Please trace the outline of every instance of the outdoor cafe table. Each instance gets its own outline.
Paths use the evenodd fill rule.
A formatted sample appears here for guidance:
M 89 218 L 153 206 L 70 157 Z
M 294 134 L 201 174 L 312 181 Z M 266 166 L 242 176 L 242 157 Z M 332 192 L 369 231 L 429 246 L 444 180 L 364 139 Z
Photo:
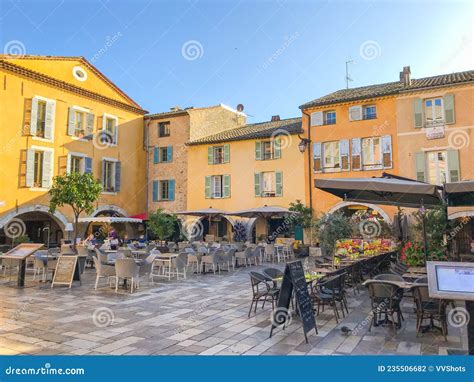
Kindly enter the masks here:
M 171 267 L 173 259 L 176 259 L 179 255 L 179 253 L 159 253 L 155 258 L 154 262 L 160 262 L 165 264 L 165 268 L 168 267 L 168 275 L 164 274 L 156 274 L 152 273 L 152 277 L 161 277 L 168 278 L 168 280 L 171 280 Z

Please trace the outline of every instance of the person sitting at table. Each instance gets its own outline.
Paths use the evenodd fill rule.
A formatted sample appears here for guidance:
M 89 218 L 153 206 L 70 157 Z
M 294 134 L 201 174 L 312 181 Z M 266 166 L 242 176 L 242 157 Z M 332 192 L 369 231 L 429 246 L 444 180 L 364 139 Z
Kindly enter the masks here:
M 109 232 L 108 236 L 110 240 L 110 246 L 111 250 L 115 250 L 118 248 L 119 242 L 118 235 L 114 228 L 112 228 Z
M 82 244 L 85 246 L 88 246 L 95 245 L 97 242 L 95 235 L 92 233 L 90 233 L 87 238 L 83 240 Z

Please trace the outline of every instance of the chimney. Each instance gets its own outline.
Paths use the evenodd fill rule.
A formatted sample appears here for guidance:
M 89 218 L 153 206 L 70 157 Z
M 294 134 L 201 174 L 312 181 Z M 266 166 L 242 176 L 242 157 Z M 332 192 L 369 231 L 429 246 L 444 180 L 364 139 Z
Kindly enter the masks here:
M 273 122 L 276 121 L 280 121 L 280 117 L 279 115 L 275 115 L 271 117 L 271 121 Z
M 411 73 L 410 66 L 407 66 L 403 67 L 403 72 L 400 72 L 400 82 L 405 86 L 403 87 L 407 87 L 411 85 Z
M 181 107 L 179 106 L 174 106 L 169 109 L 174 112 L 175 111 L 180 111 L 181 109 Z

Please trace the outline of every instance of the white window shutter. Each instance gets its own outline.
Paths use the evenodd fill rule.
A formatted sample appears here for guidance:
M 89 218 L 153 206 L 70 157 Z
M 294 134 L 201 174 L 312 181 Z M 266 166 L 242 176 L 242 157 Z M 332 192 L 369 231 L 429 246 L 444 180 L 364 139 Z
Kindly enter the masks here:
M 33 97 L 32 102 L 31 108 L 30 127 L 30 133 L 32 136 L 36 136 L 37 130 L 38 107 L 38 99 Z
M 322 126 L 323 124 L 323 112 L 315 112 L 311 113 L 311 126 Z
M 67 132 L 68 135 L 73 136 L 75 135 L 75 110 L 73 107 L 69 107 L 68 123 Z
M 55 101 L 47 101 L 46 106 L 46 113 L 45 117 L 46 121 L 45 126 L 45 138 L 48 139 L 52 139 L 53 137 L 54 126 L 55 118 Z
M 391 137 L 390 135 L 386 135 L 381 137 L 382 158 L 383 166 L 385 168 L 391 168 L 392 166 L 392 146 Z
M 35 150 L 31 149 L 27 149 L 26 160 L 26 170 L 25 183 L 26 187 L 33 187 L 34 183 L 34 170 L 35 154 Z
M 342 139 L 344 140 L 340 140 L 339 145 L 340 158 L 340 162 L 341 170 L 344 171 L 348 171 L 350 170 L 349 147 L 349 140 L 347 139 Z
M 53 156 L 51 151 L 44 151 L 43 156 L 43 165 L 42 184 L 42 188 L 50 188 L 51 186 L 52 170 L 52 160 Z
M 362 120 L 362 106 L 353 106 L 349 108 L 349 120 L 352 121 Z

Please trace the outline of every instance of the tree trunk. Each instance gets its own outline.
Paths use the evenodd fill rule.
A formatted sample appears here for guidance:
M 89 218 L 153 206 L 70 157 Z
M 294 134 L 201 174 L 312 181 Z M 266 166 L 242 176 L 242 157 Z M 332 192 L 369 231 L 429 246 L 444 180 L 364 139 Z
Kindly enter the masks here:
M 73 248 L 76 253 L 76 245 L 78 233 L 78 222 L 79 214 L 75 214 L 74 232 L 74 235 Z

